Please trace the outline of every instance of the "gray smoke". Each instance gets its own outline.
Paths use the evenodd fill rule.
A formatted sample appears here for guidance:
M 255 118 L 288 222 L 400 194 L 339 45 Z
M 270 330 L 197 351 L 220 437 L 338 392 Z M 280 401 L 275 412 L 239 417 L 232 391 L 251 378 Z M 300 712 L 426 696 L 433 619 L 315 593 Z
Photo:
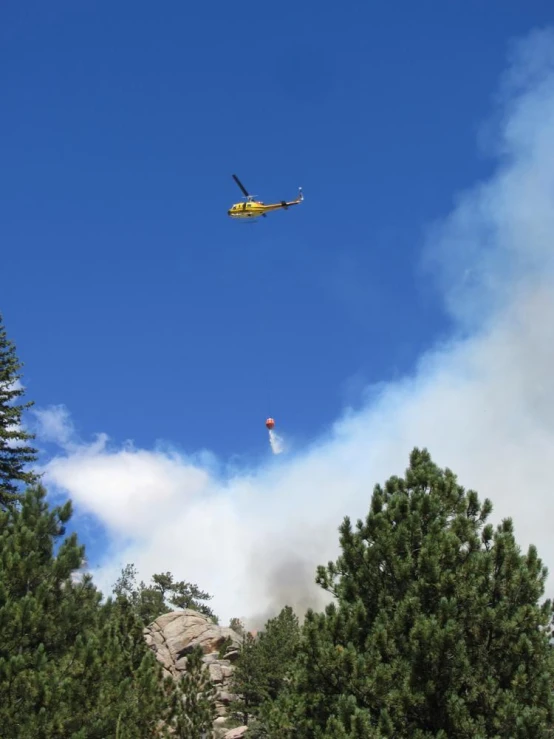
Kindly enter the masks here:
M 302 623 L 307 610 L 311 608 L 316 611 L 321 611 L 331 599 L 330 595 L 319 586 L 315 584 L 315 569 L 312 562 L 297 555 L 286 555 L 276 559 L 275 567 L 269 570 L 265 583 L 265 597 L 269 603 L 265 609 L 247 618 L 248 628 L 258 630 L 262 629 L 268 619 L 273 618 L 286 606 L 290 606 Z

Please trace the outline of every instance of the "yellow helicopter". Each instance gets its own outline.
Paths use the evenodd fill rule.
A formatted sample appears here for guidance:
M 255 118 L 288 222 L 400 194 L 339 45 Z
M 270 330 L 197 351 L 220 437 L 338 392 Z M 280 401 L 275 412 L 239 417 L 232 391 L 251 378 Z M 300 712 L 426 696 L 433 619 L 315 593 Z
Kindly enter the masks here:
M 245 196 L 245 201 L 241 203 L 236 203 L 227 211 L 228 215 L 234 218 L 245 219 L 253 219 L 261 216 L 266 217 L 266 212 L 282 209 L 287 209 L 291 206 L 301 203 L 303 200 L 302 188 L 299 188 L 299 194 L 297 199 L 292 201 L 281 201 L 280 203 L 266 204 L 260 201 L 254 199 L 255 196 L 249 194 L 235 174 L 232 174 L 233 178 Z

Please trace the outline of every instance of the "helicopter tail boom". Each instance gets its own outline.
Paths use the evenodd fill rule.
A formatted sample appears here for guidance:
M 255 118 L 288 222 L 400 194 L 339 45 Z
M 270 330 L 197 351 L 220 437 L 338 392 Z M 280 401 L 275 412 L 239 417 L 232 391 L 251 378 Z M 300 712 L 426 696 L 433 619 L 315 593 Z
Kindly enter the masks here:
M 291 205 L 297 204 L 301 203 L 304 199 L 304 197 L 303 192 L 301 187 L 299 187 L 299 191 L 297 199 L 293 201 L 285 202 L 287 201 L 282 201 L 283 208 L 284 207 L 288 207 Z
M 299 187 L 299 191 L 297 199 L 293 201 L 281 201 L 281 206 L 286 209 L 292 205 L 301 203 L 302 202 L 304 198 L 303 194 L 302 189 L 303 188 Z

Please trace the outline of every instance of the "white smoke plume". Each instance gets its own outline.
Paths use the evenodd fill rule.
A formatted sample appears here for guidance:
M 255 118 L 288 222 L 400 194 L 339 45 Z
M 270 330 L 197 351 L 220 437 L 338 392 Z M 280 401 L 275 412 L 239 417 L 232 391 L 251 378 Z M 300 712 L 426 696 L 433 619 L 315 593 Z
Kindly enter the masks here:
M 47 465 L 45 482 L 70 495 L 79 511 L 95 516 L 104 526 L 112 542 L 95 572 L 96 581 L 107 593 L 126 562 L 133 562 L 145 581 L 155 572 L 171 571 L 177 579 L 191 580 L 215 595 L 211 605 L 224 622 L 236 616 L 254 625 L 286 604 L 320 607 L 327 598 L 314 583 L 315 567 L 337 556 L 338 528 L 345 514 L 361 518 L 367 513 L 373 485 L 405 470 L 412 447 L 427 447 L 435 461 L 456 471 L 462 484 L 493 500 L 493 521 L 512 515 L 517 539 L 523 548 L 534 542 L 546 564 L 554 569 L 554 479 L 551 462 L 554 448 L 554 92 L 554 33 L 542 30 L 515 46 L 494 114 L 496 171 L 458 198 L 452 212 L 434 226 L 424 247 L 427 263 L 438 276 L 447 307 L 457 324 L 451 338 L 422 355 L 413 375 L 368 389 L 366 406 L 358 413 L 348 409 L 326 437 L 255 468 L 219 476 L 210 461 L 163 451 L 111 446 L 103 435 L 91 444 L 67 443 L 67 432 L 60 433 L 61 453 Z M 48 434 L 59 426 L 49 417 Z
M 275 429 L 269 429 L 269 438 L 270 444 L 273 454 L 277 455 L 282 453 L 285 449 L 284 444 L 284 439 L 273 430 Z

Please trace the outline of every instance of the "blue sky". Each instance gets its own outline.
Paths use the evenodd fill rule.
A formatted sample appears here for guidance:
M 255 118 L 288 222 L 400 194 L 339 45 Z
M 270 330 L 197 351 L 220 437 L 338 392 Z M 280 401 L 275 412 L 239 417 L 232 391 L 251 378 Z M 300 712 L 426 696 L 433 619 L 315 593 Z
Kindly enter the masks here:
M 459 193 L 495 175 L 488 122 L 497 120 L 499 87 L 513 41 L 554 22 L 554 12 L 548 2 L 355 3 L 344 13 L 335 2 L 242 6 L 234 4 L 132 3 L 21 3 L 5 0 L 0 11 L 0 72 L 3 92 L 0 137 L 2 157 L 0 240 L 5 273 L 0 309 L 25 366 L 24 382 L 38 409 L 64 405 L 80 441 L 88 445 L 97 433 L 107 434 L 119 453 L 129 438 L 145 455 L 169 446 L 184 458 L 207 449 L 217 464 L 230 461 L 260 476 L 267 466 L 275 474 L 263 422 L 270 414 L 297 450 L 327 439 L 347 405 L 361 412 L 365 387 L 402 380 L 436 342 L 459 335 L 463 328 L 448 310 L 443 283 L 421 267 L 429 227 L 454 211 Z M 306 201 L 299 207 L 250 226 L 230 221 L 225 212 L 241 195 L 230 176 L 234 171 L 264 202 L 294 197 L 301 184 Z M 89 530 L 92 559 L 137 531 L 114 533 L 100 515 Z M 77 487 L 54 479 L 90 512 Z M 378 478 L 364 478 L 368 491 Z

